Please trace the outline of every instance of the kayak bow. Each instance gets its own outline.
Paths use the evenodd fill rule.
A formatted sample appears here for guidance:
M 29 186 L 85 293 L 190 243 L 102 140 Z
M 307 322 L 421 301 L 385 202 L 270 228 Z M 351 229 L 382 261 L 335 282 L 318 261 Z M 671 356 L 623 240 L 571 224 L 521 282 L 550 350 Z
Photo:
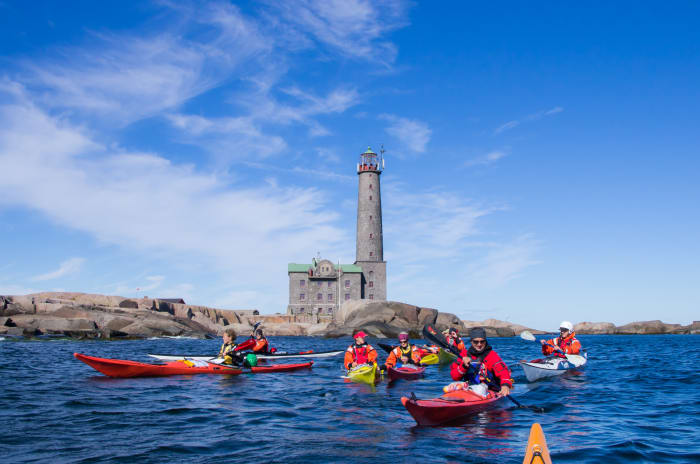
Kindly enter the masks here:
M 376 364 L 364 364 L 356 367 L 352 369 L 347 372 L 347 377 L 354 382 L 363 383 L 371 385 L 378 383 L 377 368 Z
M 426 367 L 409 367 L 405 366 L 396 368 L 389 367 L 387 373 L 388 377 L 390 381 L 401 379 L 410 380 L 414 380 L 423 377 Z
M 546 442 L 544 433 L 539 423 L 533 423 L 531 427 L 530 433 L 523 464 L 552 464 L 552 462 Z

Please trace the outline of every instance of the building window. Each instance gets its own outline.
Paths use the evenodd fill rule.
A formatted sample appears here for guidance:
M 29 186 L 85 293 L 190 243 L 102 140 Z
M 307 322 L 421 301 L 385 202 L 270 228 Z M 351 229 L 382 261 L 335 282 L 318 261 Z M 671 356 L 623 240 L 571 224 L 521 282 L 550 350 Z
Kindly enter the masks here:
M 369 189 L 372 190 L 373 188 L 372 184 L 369 184 Z
M 332 287 L 332 281 L 328 281 L 327 285 L 329 289 L 330 288 Z
M 349 288 L 350 286 L 350 280 L 345 280 L 344 284 L 345 286 L 345 288 Z
M 300 293 L 299 298 L 300 296 L 300 300 L 305 300 L 305 293 Z
M 322 301 L 322 294 L 320 293 L 317 294 L 317 299 L 318 301 Z
M 333 295 L 334 294 L 330 293 L 328 295 L 328 301 L 333 301 Z
M 305 285 L 305 280 L 300 280 L 299 283 L 300 287 L 304 287 Z
M 369 198 L 370 201 L 374 198 L 370 195 Z
M 304 309 L 303 307 L 299 309 L 299 313 L 302 314 L 305 312 L 305 307 Z
M 332 308 L 328 308 L 328 314 L 332 314 Z
M 371 250 L 369 253 L 370 258 L 371 257 L 373 256 L 373 252 Z
M 371 288 L 373 288 L 373 281 L 369 281 L 368 283 L 368 287 Z
M 371 222 L 373 217 L 371 215 L 370 214 L 369 219 Z
M 345 299 L 346 301 L 350 300 L 350 295 L 349 293 L 345 293 Z
M 374 295 L 373 294 L 369 294 L 369 299 L 372 300 L 374 299 Z
M 373 233 L 370 233 L 369 236 L 370 239 L 374 238 L 373 237 Z

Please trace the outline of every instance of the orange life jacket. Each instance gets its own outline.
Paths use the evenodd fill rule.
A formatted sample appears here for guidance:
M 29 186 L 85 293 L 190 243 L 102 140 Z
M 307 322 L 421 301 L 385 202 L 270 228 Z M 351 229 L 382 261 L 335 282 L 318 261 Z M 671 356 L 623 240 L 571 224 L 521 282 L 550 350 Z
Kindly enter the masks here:
M 576 355 L 580 353 L 581 345 L 579 341 L 575 337 L 575 332 L 571 332 L 568 336 L 564 338 L 559 337 L 546 341 L 551 345 L 557 346 L 562 349 L 563 352 L 567 354 L 576 354 Z M 550 345 L 544 344 L 546 345 L 542 345 L 542 350 L 543 354 L 547 355 L 552 354 L 555 350 Z

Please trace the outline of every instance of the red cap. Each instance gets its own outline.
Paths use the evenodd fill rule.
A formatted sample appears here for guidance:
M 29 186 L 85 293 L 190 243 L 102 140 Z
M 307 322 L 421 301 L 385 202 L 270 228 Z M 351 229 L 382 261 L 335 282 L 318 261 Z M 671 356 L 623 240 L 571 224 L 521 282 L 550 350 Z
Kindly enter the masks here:
M 353 337 L 354 338 L 362 337 L 363 338 L 367 337 L 367 335 L 366 333 L 362 331 L 358 331 Z

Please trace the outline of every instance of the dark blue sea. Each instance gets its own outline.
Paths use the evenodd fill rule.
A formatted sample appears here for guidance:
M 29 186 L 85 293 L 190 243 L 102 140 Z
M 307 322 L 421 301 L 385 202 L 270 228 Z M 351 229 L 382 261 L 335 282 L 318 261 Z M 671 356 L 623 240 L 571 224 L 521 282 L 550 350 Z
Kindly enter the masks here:
M 417 427 L 398 399 L 414 391 L 421 398 L 436 397 L 450 380 L 448 368 L 429 367 L 427 378 L 417 381 L 383 382 L 374 389 L 342 380 L 341 356 L 316 360 L 313 370 L 290 373 L 229 376 L 205 375 L 125 379 L 109 379 L 73 358 L 74 351 L 104 357 L 149 361 L 147 353 L 217 353 L 219 340 L 157 339 L 138 341 L 32 341 L 0 340 L 0 461 L 4 463 L 25 462 L 116 462 L 289 463 L 362 462 L 405 463 L 521 463 L 531 423 L 541 422 L 555 463 L 700 462 L 700 385 L 697 367 L 700 356 L 700 336 L 667 336 L 580 336 L 590 358 L 584 371 L 528 385 L 517 360 L 538 357 L 539 345 L 516 338 L 489 340 L 514 371 L 516 383 L 515 397 L 525 404 L 544 407 L 544 414 L 509 406 L 479 414 L 460 427 L 438 428 Z M 346 348 L 352 340 L 297 337 L 272 337 L 273 346 L 292 351 L 311 349 L 318 351 Z

